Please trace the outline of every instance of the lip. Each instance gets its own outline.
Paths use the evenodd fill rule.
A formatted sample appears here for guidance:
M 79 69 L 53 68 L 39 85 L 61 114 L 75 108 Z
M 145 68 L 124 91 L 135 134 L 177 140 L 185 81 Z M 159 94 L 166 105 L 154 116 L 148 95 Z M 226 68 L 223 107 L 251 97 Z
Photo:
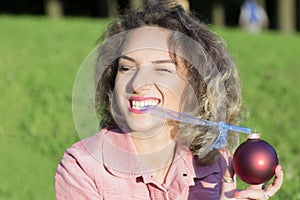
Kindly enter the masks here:
M 135 96 L 131 96 L 128 100 L 129 111 L 136 114 L 143 114 L 147 112 L 152 108 L 158 105 L 161 101 L 159 98 L 153 97 Z M 138 108 L 132 108 L 135 107 L 131 104 L 133 104 L 133 101 L 140 102 L 142 102 L 144 107 L 144 103 L 148 105 L 145 106 L 145 108 L 141 108 L 137 109 Z M 144 102 L 148 102 L 148 104 L 146 103 Z M 150 102 L 152 103 L 149 103 Z M 156 105 L 153 105 L 154 104 Z

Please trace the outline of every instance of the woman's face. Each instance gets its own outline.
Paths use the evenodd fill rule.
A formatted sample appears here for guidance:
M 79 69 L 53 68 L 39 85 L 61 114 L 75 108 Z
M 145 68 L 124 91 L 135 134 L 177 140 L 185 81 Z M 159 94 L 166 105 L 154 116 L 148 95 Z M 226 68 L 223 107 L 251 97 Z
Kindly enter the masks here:
M 147 112 L 151 107 L 158 106 L 176 111 L 180 111 L 180 100 L 187 83 L 184 77 L 178 72 L 175 64 L 171 59 L 167 43 L 170 32 L 166 30 L 155 27 L 145 27 L 132 31 L 128 36 L 123 46 L 123 50 L 118 63 L 118 69 L 115 82 L 114 99 L 120 114 L 131 132 L 143 132 L 152 131 L 169 127 L 162 118 L 154 117 Z

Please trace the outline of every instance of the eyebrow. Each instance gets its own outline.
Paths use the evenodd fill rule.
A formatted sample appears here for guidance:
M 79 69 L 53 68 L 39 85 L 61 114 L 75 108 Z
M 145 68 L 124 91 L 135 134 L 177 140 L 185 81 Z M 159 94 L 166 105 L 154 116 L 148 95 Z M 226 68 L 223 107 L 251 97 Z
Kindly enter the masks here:
M 137 63 L 133 58 L 123 55 L 121 55 L 119 59 L 123 59 L 127 60 L 131 62 Z
M 174 63 L 174 61 L 170 59 L 166 59 L 162 60 L 157 60 L 151 61 L 151 63 L 156 64 L 171 63 L 175 64 Z M 120 59 L 124 59 L 129 61 L 132 62 L 137 63 L 136 60 L 130 57 L 123 55 L 122 56 L 121 54 Z
M 157 64 L 169 63 L 173 63 L 174 64 L 173 60 L 165 59 L 167 60 L 158 60 L 152 61 L 152 63 Z

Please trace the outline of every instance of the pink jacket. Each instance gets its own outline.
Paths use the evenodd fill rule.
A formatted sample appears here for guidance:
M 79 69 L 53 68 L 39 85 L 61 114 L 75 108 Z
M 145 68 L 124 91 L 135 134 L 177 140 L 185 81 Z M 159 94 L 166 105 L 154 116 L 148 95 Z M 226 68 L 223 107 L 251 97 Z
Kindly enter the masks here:
M 216 200 L 220 198 L 223 174 L 226 168 L 226 161 L 230 155 L 227 150 L 222 150 L 219 160 L 210 166 L 200 166 L 196 164 L 195 159 L 189 150 L 178 150 L 170 167 L 165 180 L 164 184 L 158 184 L 152 176 L 150 171 L 145 168 L 134 148 L 130 134 L 123 133 L 118 131 L 109 131 L 105 129 L 93 136 L 76 143 L 66 150 L 61 161 L 57 167 L 55 178 L 55 183 L 56 199 L 60 200 L 73 199 L 100 199 L 125 200 L 136 199 L 140 200 L 161 199 L 174 199 L 182 200 L 187 199 Z

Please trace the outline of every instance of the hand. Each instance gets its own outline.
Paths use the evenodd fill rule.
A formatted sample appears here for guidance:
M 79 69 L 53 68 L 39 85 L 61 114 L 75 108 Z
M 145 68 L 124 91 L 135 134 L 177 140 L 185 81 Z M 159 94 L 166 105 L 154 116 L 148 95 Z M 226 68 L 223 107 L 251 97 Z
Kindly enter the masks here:
M 247 189 L 240 191 L 236 192 L 235 195 L 236 199 L 252 199 L 263 200 L 267 200 L 271 197 L 281 188 L 283 181 L 283 172 L 281 166 L 278 165 L 275 170 L 275 177 L 273 183 L 269 185 L 264 189 L 262 189 L 262 185 L 250 185 Z
M 240 191 L 236 189 L 236 184 L 234 180 L 234 172 L 231 164 L 231 160 L 229 160 L 226 171 L 225 172 L 223 178 L 223 183 L 221 196 L 220 200 L 233 200 L 240 199 L 247 200 L 251 199 L 258 200 L 267 200 L 272 196 L 281 188 L 283 181 L 283 172 L 281 166 L 278 165 L 275 170 L 275 177 L 273 183 L 269 185 L 264 189 L 262 189 L 262 184 L 260 185 L 252 185 L 248 186 L 245 190 Z

